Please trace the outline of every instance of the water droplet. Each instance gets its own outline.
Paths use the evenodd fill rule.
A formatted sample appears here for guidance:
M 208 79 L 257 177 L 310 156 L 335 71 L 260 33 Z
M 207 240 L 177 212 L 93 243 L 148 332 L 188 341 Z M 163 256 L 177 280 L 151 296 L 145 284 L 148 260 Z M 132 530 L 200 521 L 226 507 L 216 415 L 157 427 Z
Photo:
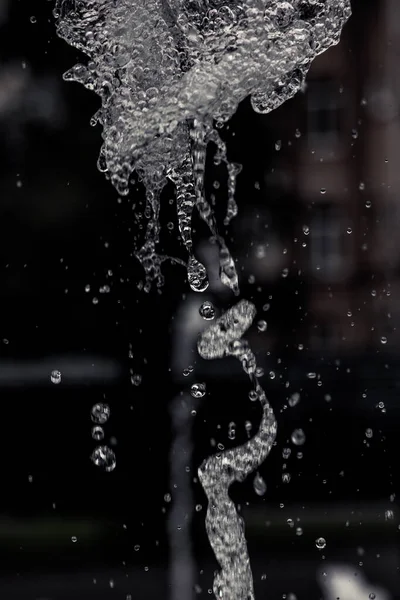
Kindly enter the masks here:
M 352 232 L 352 228 L 350 227 L 348 227 L 346 231 L 347 231 L 347 234 L 351 234 Z
M 371 428 L 367 428 L 365 432 L 366 437 L 368 438 L 372 438 L 373 436 L 373 430 Z
M 98 441 L 102 440 L 104 437 L 104 431 L 102 427 L 98 426 L 94 426 L 92 429 L 92 438 Z
M 360 191 L 364 191 L 365 189 L 365 184 L 364 182 L 360 182 L 359 185 L 359 189 Z
M 91 417 L 92 421 L 98 424 L 102 424 L 106 423 L 110 416 L 110 408 L 107 404 L 103 403 L 96 403 L 91 410 Z
M 208 301 L 206 301 L 200 306 L 199 311 L 199 313 L 202 318 L 206 320 L 211 320 L 215 318 L 216 311 L 212 303 Z
M 380 338 L 381 344 L 386 344 L 387 342 L 387 337 L 383 336 Z
M 107 472 L 110 472 L 114 470 L 116 466 L 116 457 L 114 452 L 109 447 L 104 445 L 105 446 L 99 446 L 92 452 L 91 459 L 95 465 L 103 469 Z
M 138 374 L 133 374 L 131 377 L 131 383 L 136 386 L 138 386 L 141 384 L 142 380 L 142 375 Z
M 191 395 L 195 398 L 203 398 L 206 393 L 206 384 L 204 383 L 194 383 L 191 387 Z
M 282 147 L 282 142 L 281 140 L 277 140 L 275 144 L 275 147 L 276 151 L 280 151 Z
M 259 473 L 257 473 L 254 478 L 253 482 L 253 486 L 255 493 L 259 496 L 264 496 L 267 490 L 267 486 L 264 480 Z
M 269 377 L 271 380 L 275 379 L 275 375 L 276 376 L 274 371 L 270 371 L 269 373 Z
M 36 16 L 32 15 L 31 17 L 30 15 L 30 22 L 34 24 L 38 21 L 37 20 Z
M 291 435 L 291 440 L 293 444 L 298 445 L 302 445 L 305 443 L 306 437 L 304 431 L 300 428 L 294 430 Z
M 394 514 L 393 510 L 386 510 L 385 513 L 385 520 L 393 520 L 394 518 Z
M 303 529 L 301 527 L 297 527 L 296 530 L 296 534 L 297 536 L 301 536 L 303 533 Z
M 375 593 L 371 592 L 369 595 L 369 600 L 375 600 L 376 598 L 376 597 Z
M 76 543 L 78 538 L 76 536 L 72 536 L 71 539 L 72 542 L 75 543 Z
M 282 474 L 282 482 L 286 484 L 290 482 L 291 478 L 291 474 L 286 472 Z
M 325 195 L 327 190 L 325 189 L 327 188 L 321 188 L 320 191 L 321 194 L 324 195 Z
M 296 406 L 299 402 L 301 397 L 299 393 L 297 392 L 296 392 L 292 394 L 288 401 L 289 406 L 292 407 Z
M 228 438 L 232 440 L 234 440 L 236 436 L 236 425 L 234 422 L 230 422 L 228 428 Z
M 315 372 L 308 372 L 307 374 L 307 378 L 311 379 L 315 379 L 317 376 Z
M 326 542 L 325 538 L 321 537 L 320 537 L 316 539 L 315 544 L 317 548 L 321 550 L 325 548 L 326 546 Z
M 287 447 L 288 448 L 283 448 L 282 453 L 282 457 L 286 460 L 290 457 L 291 453 L 291 449 Z
M 203 264 L 196 259 L 192 255 L 189 259 L 187 269 L 187 275 L 189 284 L 192 290 L 196 292 L 203 292 L 208 288 L 209 284 L 206 270 Z
M 267 322 L 264 320 L 259 320 L 257 324 L 258 331 L 262 332 L 266 331 L 267 327 Z
M 53 384 L 58 384 L 60 383 L 62 378 L 61 373 L 59 370 L 53 370 L 51 373 L 50 379 Z
M 255 390 L 250 390 L 248 396 L 251 401 L 256 401 L 258 399 L 259 395 L 257 391 Z
M 310 231 L 310 229 L 308 225 L 303 225 L 302 230 L 304 235 L 309 235 Z
M 171 495 L 170 493 L 166 493 L 164 496 L 164 500 L 166 503 L 170 503 L 172 498 L 171 499 Z

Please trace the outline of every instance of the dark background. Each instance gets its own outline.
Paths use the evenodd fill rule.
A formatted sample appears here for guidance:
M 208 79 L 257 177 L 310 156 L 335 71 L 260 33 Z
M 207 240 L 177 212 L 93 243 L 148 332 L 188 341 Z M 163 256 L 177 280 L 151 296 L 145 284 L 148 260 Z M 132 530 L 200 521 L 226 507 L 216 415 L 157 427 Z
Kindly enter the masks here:
M 0 596 L 7 599 L 127 598 L 190 598 L 173 589 L 171 531 L 168 524 L 175 497 L 172 445 L 176 432 L 171 423 L 175 397 L 181 397 L 196 414 L 188 418 L 193 454 L 189 458 L 190 513 L 196 503 L 203 507 L 185 525 L 192 543 L 193 597 L 207 598 L 216 566 L 203 529 L 206 501 L 195 476 L 198 465 L 220 442 L 229 448 L 246 439 L 245 420 L 258 427 L 259 408 L 248 400 L 249 383 L 235 363 L 227 360 L 207 365 L 197 357 L 195 317 L 200 302 L 208 298 L 221 310 L 235 301 L 216 284 L 201 298 L 190 293 L 183 267 L 165 263 L 165 287 L 147 294 L 140 290 L 143 271 L 134 256 L 135 206 L 144 196 L 139 184 L 122 200 L 96 167 L 102 132 L 88 124 L 100 101 L 81 86 L 63 82 L 61 74 L 83 57 L 56 36 L 51 1 L 1 0 L 0 5 L 0 315 L 0 379 L 2 407 L 2 491 L 0 505 Z M 243 165 L 237 192 L 239 215 L 225 233 L 232 252 L 238 261 L 242 297 L 254 302 L 269 328 L 261 333 L 254 325 L 248 337 L 266 374 L 261 379 L 275 410 L 279 425 L 277 444 L 260 471 L 268 486 L 263 498 L 254 493 L 252 478 L 231 490 L 244 515 L 258 598 L 336 599 L 320 580 L 334 568 L 348 569 L 357 586 L 364 576 L 368 590 L 378 598 L 399 598 L 398 460 L 400 344 L 398 221 L 400 120 L 398 112 L 397 51 L 400 20 L 391 1 L 354 1 L 354 13 L 340 45 L 316 60 L 305 90 L 269 116 L 256 115 L 246 100 L 223 132 L 231 159 Z M 111 473 L 100 472 L 89 459 L 96 444 L 91 435 L 90 408 L 103 400 L 112 408 L 104 439 L 116 452 L 117 468 Z M 161 223 L 174 222 L 172 231 L 164 227 L 161 250 L 183 257 L 172 207 L 173 188 L 166 187 Z M 223 207 L 225 173 L 209 162 L 205 189 Z M 199 256 L 211 256 L 206 232 L 196 220 L 194 224 Z M 191 382 L 207 381 L 207 396 L 195 404 L 187 394 Z M 306 432 L 305 446 L 296 447 L 289 438 L 297 426 Z M 362 592 L 346 591 L 340 600 L 368 598 Z M 237 437 L 231 442 L 227 434 L 230 421 L 236 422 Z M 53 369 L 61 370 L 61 384 L 50 383 Z M 328 540 L 323 553 L 315 547 L 316 537 Z M 297 391 L 301 401 L 292 408 L 287 401 Z M 181 374 L 191 363 L 195 371 L 187 378 Z M 282 458 L 283 448 L 291 448 L 290 458 Z M 285 471 L 292 475 L 288 484 L 281 479 Z M 134 375 L 141 375 L 139 386 L 131 382 Z

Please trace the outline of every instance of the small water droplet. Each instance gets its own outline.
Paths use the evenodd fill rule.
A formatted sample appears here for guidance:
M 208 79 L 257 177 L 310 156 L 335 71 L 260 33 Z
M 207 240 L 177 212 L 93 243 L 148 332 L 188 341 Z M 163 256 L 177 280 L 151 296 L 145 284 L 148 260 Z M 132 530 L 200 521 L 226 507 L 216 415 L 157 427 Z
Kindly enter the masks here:
M 196 292 L 203 292 L 208 288 L 209 284 L 206 269 L 203 264 L 196 259 L 192 255 L 189 260 L 187 267 L 187 275 L 189 284 L 192 290 Z
M 385 520 L 393 520 L 394 518 L 394 514 L 393 510 L 386 510 L 385 513 Z
M 267 490 L 267 486 L 264 480 L 259 473 L 257 473 L 254 478 L 253 482 L 253 486 L 255 493 L 259 496 L 264 496 Z
M 325 189 L 327 188 L 321 188 L 320 191 L 321 194 L 324 195 L 325 195 L 327 190 Z
M 321 550 L 325 548 L 326 546 L 326 542 L 325 538 L 321 537 L 320 537 L 316 539 L 315 544 L 317 548 Z
M 292 394 L 288 401 L 289 406 L 292 407 L 296 406 L 299 403 L 300 399 L 301 398 L 299 393 L 297 392 L 296 392 Z
M 368 438 L 372 438 L 373 436 L 373 430 L 371 428 L 367 428 L 365 432 L 366 437 Z
M 91 410 L 91 420 L 98 424 L 104 424 L 109 419 L 110 415 L 110 408 L 107 404 L 103 403 L 96 403 Z
M 131 377 L 131 383 L 136 386 L 138 386 L 141 384 L 142 380 L 142 375 L 138 374 L 133 374 Z
M 303 225 L 302 230 L 304 235 L 309 235 L 310 231 L 310 229 L 308 225 Z
M 216 315 L 215 309 L 212 303 L 208 301 L 206 301 L 200 306 L 199 311 L 199 313 L 202 318 L 206 320 L 211 320 L 215 318 L 215 313 Z
M 51 373 L 50 379 L 53 384 L 58 384 L 60 383 L 62 378 L 61 373 L 59 370 L 53 370 Z
M 92 438 L 98 441 L 102 440 L 104 437 L 104 431 L 102 427 L 98 426 L 94 426 L 92 429 Z
M 257 324 L 258 331 L 262 332 L 266 331 L 267 327 L 267 322 L 264 320 L 259 320 Z
M 347 234 L 351 234 L 352 232 L 352 228 L 350 227 L 348 227 L 346 231 L 347 231 Z
M 386 344 L 387 342 L 387 337 L 383 336 L 382 335 L 380 339 L 381 343 L 382 344 Z
M 304 431 L 300 428 L 298 428 L 293 431 L 291 435 L 291 440 L 293 444 L 298 445 L 302 445 L 305 443 L 306 437 Z
M 38 21 L 37 20 L 36 16 L 32 15 L 31 17 L 30 15 L 30 22 L 34 24 Z
M 91 459 L 95 465 L 103 469 L 107 472 L 110 472 L 114 470 L 116 466 L 116 457 L 114 452 L 107 446 L 99 446 L 92 452 Z
M 303 533 L 303 529 L 301 527 L 297 527 L 296 530 L 296 534 L 297 536 L 301 536 Z
M 75 543 L 77 542 L 77 538 L 76 536 L 72 536 L 71 539 L 72 542 Z
M 206 384 L 204 383 L 194 383 L 191 387 L 191 395 L 195 398 L 203 398 L 206 393 Z

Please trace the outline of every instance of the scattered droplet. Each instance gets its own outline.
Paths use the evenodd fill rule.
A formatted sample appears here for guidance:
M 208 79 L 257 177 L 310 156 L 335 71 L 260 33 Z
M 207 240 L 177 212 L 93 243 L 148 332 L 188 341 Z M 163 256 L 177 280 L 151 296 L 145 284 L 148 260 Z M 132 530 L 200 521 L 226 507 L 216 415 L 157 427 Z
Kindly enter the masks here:
M 385 520 L 393 520 L 394 518 L 394 514 L 393 510 L 386 510 L 385 513 Z
M 259 496 L 264 496 L 267 490 L 267 486 L 264 480 L 259 473 L 257 473 L 254 478 L 253 482 L 253 486 L 255 493 Z
M 216 311 L 212 303 L 208 301 L 206 301 L 200 306 L 199 311 L 199 313 L 202 318 L 206 320 L 211 320 L 215 318 Z
M 365 432 L 366 437 L 368 438 L 372 438 L 373 436 L 373 430 L 371 428 L 367 428 Z
M 131 377 L 131 383 L 136 386 L 138 386 L 141 384 L 142 380 L 142 375 L 140 374 L 133 374 Z
M 299 403 L 300 399 L 301 398 L 299 393 L 297 392 L 296 392 L 292 394 L 288 401 L 289 406 L 292 407 L 296 406 Z
M 187 270 L 187 275 L 189 284 L 192 290 L 196 292 L 203 292 L 208 288 L 209 284 L 206 269 L 203 264 L 196 259 L 192 256 L 191 256 L 188 263 Z
M 267 322 L 264 320 L 259 320 L 257 324 L 258 331 L 262 332 L 266 331 L 267 327 Z
M 92 429 L 92 438 L 98 441 L 102 440 L 104 437 L 104 431 L 102 427 L 98 426 L 94 426 Z
M 204 383 L 193 383 L 191 387 L 191 395 L 195 398 L 203 398 L 206 393 L 206 384 Z
M 381 343 L 382 344 L 386 344 L 387 342 L 387 337 L 383 336 L 382 335 L 380 339 Z
M 91 458 L 94 464 L 99 467 L 103 469 L 107 472 L 110 472 L 114 470 L 116 466 L 116 457 L 114 451 L 109 448 L 110 447 L 103 445 L 105 446 L 99 446 L 92 452 Z
M 91 410 L 91 417 L 92 421 L 98 424 L 104 424 L 109 419 L 110 415 L 110 408 L 107 404 L 103 403 L 96 403 Z
M 320 537 L 316 539 L 315 543 L 317 548 L 321 550 L 325 548 L 326 546 L 326 542 L 325 538 L 321 537 Z
M 51 373 L 50 379 L 53 384 L 58 384 L 60 383 L 62 378 L 61 373 L 59 370 L 53 370 Z
M 76 536 L 72 536 L 71 539 L 72 542 L 75 543 L 76 543 L 78 538 Z
M 291 435 L 291 440 L 293 444 L 298 445 L 302 445 L 305 443 L 306 437 L 304 432 L 303 429 L 299 428 L 293 431 Z

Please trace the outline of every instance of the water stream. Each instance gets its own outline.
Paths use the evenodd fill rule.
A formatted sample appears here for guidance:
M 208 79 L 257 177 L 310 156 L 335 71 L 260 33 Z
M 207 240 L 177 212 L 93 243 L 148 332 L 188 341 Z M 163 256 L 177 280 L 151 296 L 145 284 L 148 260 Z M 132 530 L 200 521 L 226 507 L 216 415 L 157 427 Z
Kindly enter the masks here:
M 146 188 L 146 207 L 144 212 L 147 222 L 144 238 L 136 250 L 136 256 L 143 265 L 146 279 L 145 290 L 149 290 L 153 282 L 163 285 L 162 264 L 168 257 L 158 254 L 161 192 L 169 179 L 175 185 L 177 218 L 181 238 L 187 254 L 186 266 L 189 286 L 200 293 L 209 287 L 206 268 L 194 255 L 191 224 L 194 209 L 207 225 L 218 248 L 221 281 L 238 296 L 239 283 L 234 261 L 218 228 L 213 210 L 204 193 L 204 179 L 207 148 L 212 143 L 216 160 L 227 164 L 228 194 L 225 226 L 236 214 L 235 189 L 240 167 L 230 162 L 219 129 L 233 114 L 242 100 L 249 96 L 254 110 L 263 114 L 272 111 L 300 90 L 313 59 L 339 40 L 342 28 L 351 12 L 348 0 L 57 0 L 54 11 L 58 34 L 88 57 L 85 63 L 77 64 L 64 75 L 66 80 L 79 82 L 100 96 L 102 105 L 90 123 L 102 125 L 103 143 L 97 164 L 121 196 L 128 195 L 130 180 L 134 171 Z M 269 452 L 276 434 L 276 423 L 273 412 L 255 375 L 255 357 L 241 337 L 254 319 L 256 309 L 248 302 L 242 300 L 202 333 L 198 346 L 199 354 L 207 360 L 232 354 L 239 359 L 250 378 L 262 408 L 262 417 L 258 432 L 245 445 L 210 457 L 200 466 L 199 475 L 209 501 L 206 523 L 207 533 L 221 568 L 214 581 L 214 596 L 227 600 L 251 600 L 254 596 L 249 558 L 242 523 L 228 494 L 230 483 L 241 481 L 263 461 Z

